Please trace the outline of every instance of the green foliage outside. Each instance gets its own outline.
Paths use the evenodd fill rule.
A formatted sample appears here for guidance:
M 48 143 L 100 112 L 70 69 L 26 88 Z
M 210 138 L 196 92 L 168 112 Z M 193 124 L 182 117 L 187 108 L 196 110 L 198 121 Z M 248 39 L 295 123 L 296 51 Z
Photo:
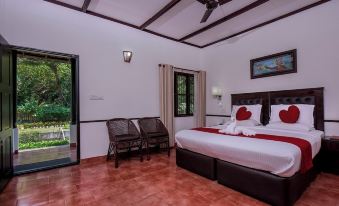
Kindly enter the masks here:
M 41 136 L 44 134 L 51 133 L 59 133 L 61 132 L 61 128 L 55 128 L 48 127 L 44 128 L 40 128 L 28 129 L 24 129 L 19 131 L 20 139 L 20 143 L 36 142 L 41 140 Z M 60 135 L 59 138 L 62 138 L 62 135 Z M 56 139 L 58 138 L 53 138 Z
M 39 128 L 32 128 L 20 129 L 19 127 L 19 137 L 20 135 L 19 148 L 20 150 L 25 149 L 30 149 L 46 147 L 53 146 L 64 145 L 69 144 L 69 137 L 67 137 L 63 138 L 61 134 L 61 128 L 64 130 L 67 128 L 58 127 L 43 127 Z M 60 138 L 47 139 L 43 139 L 41 136 L 44 134 L 51 133 L 51 132 L 58 133 L 60 134 Z
M 36 101 L 39 105 L 44 103 L 61 105 L 69 108 L 71 104 L 71 67 L 70 63 L 60 61 L 41 58 L 32 58 L 22 57 L 18 59 L 18 74 L 17 78 L 18 90 L 17 103 L 19 106 L 24 104 L 26 102 L 32 102 Z
M 71 97 L 72 91 L 71 68 L 71 64 L 67 62 L 56 60 L 26 56 L 18 56 L 17 73 L 17 125 L 19 129 L 19 150 L 26 149 L 39 148 L 69 144 L 69 137 L 64 138 L 44 139 L 40 137 L 44 134 L 62 130 L 69 130 L 69 126 L 71 117 Z
M 41 140 L 37 142 L 34 142 L 20 143 L 19 148 L 20 150 L 29 149 L 42 148 L 54 146 L 58 146 L 65 145 L 69 144 L 69 139 L 64 139 L 66 140 L 61 139 L 57 139 L 55 140 Z
M 38 122 L 26 123 L 22 123 L 18 125 L 18 128 L 22 130 L 23 129 L 40 128 L 47 128 L 52 127 L 50 128 L 56 127 L 65 129 L 69 129 L 70 127 L 70 123 L 68 121 L 64 122 L 55 122 L 49 121 L 51 122 Z
M 41 103 L 40 105 L 34 100 L 30 102 L 26 102 L 22 105 L 20 107 L 19 105 L 17 110 L 19 114 L 26 114 L 31 115 L 32 118 L 31 121 L 64 121 L 69 119 L 70 117 L 70 108 L 68 108 L 62 105 L 54 104 Z M 21 120 L 21 122 L 26 122 L 30 120 L 28 120 Z
M 178 114 L 193 114 L 194 110 L 194 76 L 181 75 L 177 75 L 177 90 L 178 110 Z M 189 100 L 188 101 L 187 96 L 189 96 Z M 188 103 L 189 101 L 189 105 L 187 105 Z M 187 94 L 188 92 L 189 94 L 189 95 Z
M 20 57 L 18 58 L 17 75 L 17 102 L 18 122 L 45 121 L 65 121 L 70 119 L 71 109 L 71 63 L 41 58 Z M 21 116 L 22 115 L 30 116 L 31 118 L 26 119 Z
M 46 128 L 55 127 L 59 128 L 68 129 L 70 128 L 70 125 L 68 121 L 64 122 L 41 122 L 23 123 L 19 124 L 18 127 L 21 131 L 23 129 L 40 128 Z

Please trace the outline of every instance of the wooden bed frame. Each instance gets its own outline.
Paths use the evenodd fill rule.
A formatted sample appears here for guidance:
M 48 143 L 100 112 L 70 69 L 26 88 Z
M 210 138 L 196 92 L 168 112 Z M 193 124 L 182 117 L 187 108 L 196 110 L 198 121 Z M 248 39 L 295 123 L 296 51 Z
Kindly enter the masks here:
M 267 172 L 231 163 L 184 149 L 176 148 L 176 157 L 177 165 L 212 180 L 216 179 L 219 183 L 261 200 L 270 204 L 280 206 L 293 205 L 298 199 L 309 185 L 316 177 L 319 171 L 317 167 L 318 156 L 313 159 L 314 167 L 304 174 L 298 173 L 291 177 L 286 178 L 277 176 Z M 309 89 L 303 89 L 263 92 L 236 94 L 232 94 L 232 105 L 246 105 L 263 104 L 261 119 L 263 124 L 267 124 L 269 120 L 269 116 L 270 106 L 276 104 L 310 104 L 315 105 L 314 116 L 315 129 L 324 131 L 324 115 L 323 92 L 324 88 L 311 88 Z

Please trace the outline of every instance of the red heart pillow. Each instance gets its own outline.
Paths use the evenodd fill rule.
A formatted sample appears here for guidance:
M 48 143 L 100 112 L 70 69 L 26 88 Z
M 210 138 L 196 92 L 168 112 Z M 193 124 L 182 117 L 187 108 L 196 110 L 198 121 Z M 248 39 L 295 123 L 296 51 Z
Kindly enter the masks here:
M 288 107 L 288 110 L 282 110 L 279 112 L 279 116 L 282 121 L 282 122 L 287 123 L 296 123 L 299 118 L 300 112 L 299 108 L 297 107 L 298 106 L 292 105 Z
M 240 121 L 245 120 L 251 119 L 250 118 L 252 114 L 250 111 L 247 111 L 247 108 L 243 106 L 244 107 L 240 107 L 237 112 L 236 115 L 236 119 Z

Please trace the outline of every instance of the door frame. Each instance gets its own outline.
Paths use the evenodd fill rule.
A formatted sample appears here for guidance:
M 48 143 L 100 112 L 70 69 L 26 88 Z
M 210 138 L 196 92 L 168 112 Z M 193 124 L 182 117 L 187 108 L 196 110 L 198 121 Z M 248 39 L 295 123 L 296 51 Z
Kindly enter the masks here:
M 7 138 L 10 138 L 9 145 L 9 164 L 7 169 L 2 166 L 3 162 L 1 162 L 0 175 L 0 193 L 3 191 L 13 176 L 13 120 L 13 83 L 13 78 L 12 51 L 9 47 L 8 42 L 0 35 L 0 68 L 1 84 L 4 84 L 4 79 L 3 58 L 3 54 L 8 52 L 8 58 L 9 56 L 8 63 L 9 68 L 8 71 L 8 87 L 6 91 L 9 93 L 9 111 L 10 115 L 8 121 L 9 124 L 7 128 L 3 128 L 3 115 L 0 120 L 1 122 L 1 133 L 5 133 L 7 136 L 6 132 L 10 134 Z M 3 152 L 3 148 L 6 147 L 6 142 L 4 147 L 3 142 L 2 142 L 1 143 L 0 147 L 1 152 L 0 157 L 0 161 L 4 160 Z M 0 101 L 1 106 L 0 110 L 2 115 L 3 109 L 2 94 L 1 95 Z M 2 137 L 2 141 L 6 139 Z M 7 129 L 9 131 L 3 131 Z M 4 170 L 8 169 L 8 171 Z
M 17 108 L 16 102 L 17 98 L 17 54 L 20 50 L 20 52 L 26 52 L 30 54 L 34 54 L 41 57 L 49 56 L 55 59 L 69 59 L 71 63 L 72 85 L 72 101 L 71 109 L 72 113 L 71 120 L 71 125 L 76 124 L 77 142 L 77 161 L 70 163 L 42 168 L 35 169 L 30 171 L 17 173 L 14 170 L 14 175 L 18 175 L 40 171 L 58 168 L 67 166 L 76 165 L 80 164 L 80 100 L 80 89 L 79 84 L 80 86 L 79 71 L 79 55 L 63 53 L 44 50 L 26 47 L 17 46 L 13 45 L 9 45 L 9 46 L 13 53 L 12 55 L 13 71 L 13 75 L 12 79 L 13 83 L 13 95 L 14 93 L 13 99 L 14 103 L 13 114 L 13 129 L 17 128 L 16 122 Z

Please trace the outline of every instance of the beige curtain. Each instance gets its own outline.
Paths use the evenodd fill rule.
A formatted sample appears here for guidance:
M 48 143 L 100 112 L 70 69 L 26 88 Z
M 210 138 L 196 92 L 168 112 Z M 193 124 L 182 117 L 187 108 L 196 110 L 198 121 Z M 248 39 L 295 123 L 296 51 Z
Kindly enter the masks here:
M 173 99 L 174 93 L 174 71 L 173 66 L 169 65 L 164 65 L 160 64 L 159 67 L 159 71 L 160 77 L 159 81 L 160 83 L 159 87 L 160 93 L 160 116 L 161 120 L 164 124 L 168 130 L 170 139 L 170 145 L 173 146 L 174 144 L 174 110 L 174 97 Z
M 197 111 L 197 126 L 200 127 L 205 127 L 206 125 L 206 72 L 204 71 L 199 71 L 197 75 Z

